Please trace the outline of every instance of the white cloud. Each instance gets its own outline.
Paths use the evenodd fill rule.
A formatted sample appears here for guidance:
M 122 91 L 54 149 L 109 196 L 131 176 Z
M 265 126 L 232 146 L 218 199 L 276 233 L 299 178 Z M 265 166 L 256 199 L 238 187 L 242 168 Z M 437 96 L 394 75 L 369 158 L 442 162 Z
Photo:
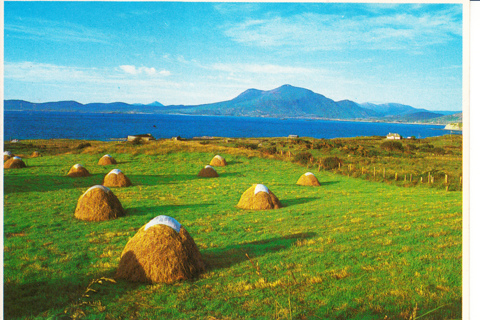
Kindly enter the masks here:
M 5 23 L 4 28 L 5 34 L 13 37 L 47 41 L 66 42 L 64 41 L 79 42 L 110 43 L 111 35 L 107 35 L 97 29 L 65 21 L 56 21 L 41 19 L 22 18 L 21 20 Z
M 424 11 L 409 13 L 393 13 L 382 15 L 360 15 L 353 18 L 346 18 L 342 15 L 330 14 L 305 13 L 287 17 L 276 17 L 260 20 L 248 19 L 240 23 L 224 25 L 224 33 L 234 41 L 248 45 L 264 47 L 283 47 L 287 46 L 306 51 L 353 49 L 365 49 L 382 50 L 419 48 L 434 44 L 444 43 L 462 35 L 462 24 L 457 6 L 450 9 L 439 11 Z
M 249 73 L 272 74 L 305 74 L 315 72 L 318 70 L 308 68 L 298 67 L 284 66 L 269 64 L 248 64 L 236 63 L 230 64 L 220 63 L 216 63 L 211 66 L 212 69 L 219 71 L 234 73 Z
M 155 68 L 151 67 L 137 67 L 133 65 L 122 65 L 118 67 L 126 73 L 132 75 L 138 75 L 145 74 L 151 76 L 153 76 L 157 74 L 163 76 L 167 76 L 171 75 L 171 72 L 166 70 L 162 70 L 158 72 Z

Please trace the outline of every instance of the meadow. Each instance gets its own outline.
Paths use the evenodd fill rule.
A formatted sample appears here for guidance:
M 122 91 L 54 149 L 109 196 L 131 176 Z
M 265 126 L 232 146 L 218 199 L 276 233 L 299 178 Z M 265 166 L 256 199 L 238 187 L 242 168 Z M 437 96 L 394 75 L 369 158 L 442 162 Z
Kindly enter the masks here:
M 109 142 L 66 140 L 37 140 L 5 145 L 5 149 L 24 156 L 28 168 L 4 170 L 4 314 L 6 319 L 150 319 L 154 318 L 191 319 L 460 319 L 462 310 L 462 248 L 461 135 L 402 141 L 402 147 L 389 149 L 380 137 L 324 140 L 320 139 L 215 139 L 192 141 L 161 140 L 147 143 Z M 179 221 L 193 237 L 208 267 L 196 280 L 178 282 L 172 285 L 135 283 L 113 279 L 123 248 L 140 227 L 157 215 L 168 215 Z M 92 185 L 101 184 L 104 176 L 113 168 L 121 169 L 132 181 L 133 187 L 112 189 L 128 213 L 125 217 L 104 222 L 87 222 L 74 219 L 73 214 L 79 197 Z M 280 209 L 263 211 L 242 210 L 236 207 L 242 193 L 254 183 L 263 183 L 273 191 L 284 206 Z M 228 161 L 228 166 L 217 168 L 218 178 L 198 178 L 197 174 L 218 153 Z M 295 182 L 306 171 L 312 171 L 322 183 L 320 187 L 297 186 Z M 84 178 L 70 178 L 65 175 L 75 162 L 84 165 L 92 175 Z M 97 166 L 98 159 L 107 152 L 117 160 L 117 165 Z M 329 168 L 325 158 L 339 158 L 341 164 Z M 27 157 L 36 149 L 44 156 L 37 158 Z M 427 175 L 436 178 L 426 183 Z

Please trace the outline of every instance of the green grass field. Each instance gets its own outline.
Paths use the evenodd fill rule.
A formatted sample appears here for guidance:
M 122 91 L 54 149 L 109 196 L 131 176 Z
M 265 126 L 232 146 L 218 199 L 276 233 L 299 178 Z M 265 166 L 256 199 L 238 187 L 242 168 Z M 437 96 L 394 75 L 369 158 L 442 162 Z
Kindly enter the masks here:
M 419 185 L 404 187 L 391 183 L 377 182 L 328 171 L 318 171 L 272 155 L 259 156 L 261 151 L 236 148 L 223 144 L 160 141 L 145 145 L 132 146 L 125 143 L 92 142 L 87 148 L 75 148 L 79 142 L 61 141 L 43 151 L 44 157 L 27 159 L 28 168 L 4 170 L 4 311 L 6 319 L 82 318 L 89 319 L 422 319 L 460 319 L 462 307 L 462 192 Z M 142 284 L 113 279 L 124 246 L 139 228 L 157 215 L 167 215 L 175 218 L 186 228 L 197 244 L 209 269 L 197 279 L 172 284 Z M 120 168 L 135 185 L 127 188 L 112 188 L 128 214 L 124 217 L 106 222 L 84 222 L 73 218 L 78 198 L 92 185 L 101 184 L 104 175 L 114 168 Z M 277 210 L 253 211 L 238 209 L 236 205 L 243 192 L 254 183 L 263 183 L 275 193 L 285 207 Z M 220 178 L 202 179 L 195 176 L 217 154 L 224 156 L 230 165 L 217 168 Z M 314 172 L 322 185 L 318 187 L 299 187 L 294 183 L 306 171 Z M 75 162 L 84 165 L 93 176 L 85 178 L 70 178 L 65 175 Z M 105 153 L 111 153 L 119 163 L 111 166 L 97 166 L 98 159 Z M 29 154 L 43 142 L 33 143 L 13 152 Z M 455 152 L 451 155 L 461 162 L 461 155 Z M 423 165 L 418 157 L 416 165 Z

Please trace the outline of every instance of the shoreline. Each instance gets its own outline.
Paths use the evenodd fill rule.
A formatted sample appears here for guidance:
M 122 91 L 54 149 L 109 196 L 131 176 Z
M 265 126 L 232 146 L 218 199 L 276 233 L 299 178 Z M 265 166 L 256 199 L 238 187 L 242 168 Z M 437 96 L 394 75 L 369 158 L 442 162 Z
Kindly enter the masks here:
M 377 119 L 342 119 L 330 118 L 308 117 L 286 117 L 264 116 L 245 116 L 241 115 L 237 116 L 233 115 L 220 115 L 198 114 L 170 113 L 155 113 L 133 112 L 100 112 L 66 111 L 35 110 L 4 110 L 4 112 L 19 112 L 52 113 L 50 112 L 59 113 L 68 113 L 91 114 L 116 115 L 153 115 L 176 116 L 184 116 L 215 117 L 241 118 L 264 119 L 293 120 L 316 121 L 334 121 L 349 122 L 372 123 L 398 124 L 405 125 L 422 125 L 445 126 L 451 123 L 445 123 L 439 124 L 435 123 L 409 122 L 388 121 Z M 444 130 L 457 131 L 461 131 L 463 130 L 446 129 Z

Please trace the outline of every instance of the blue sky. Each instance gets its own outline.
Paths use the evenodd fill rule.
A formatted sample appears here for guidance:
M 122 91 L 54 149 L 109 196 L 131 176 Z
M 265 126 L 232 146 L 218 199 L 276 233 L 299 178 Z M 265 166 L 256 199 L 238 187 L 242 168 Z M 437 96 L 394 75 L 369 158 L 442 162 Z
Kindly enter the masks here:
M 65 100 L 75 100 L 82 103 L 123 101 L 129 103 L 149 103 L 156 100 L 164 104 L 198 104 L 229 100 L 249 88 L 268 90 L 287 84 L 307 88 L 337 101 L 347 99 L 357 102 L 395 102 L 432 110 L 462 110 L 462 4 L 456 4 L 259 3 L 124 2 L 4 2 L 4 98 L 41 102 Z

